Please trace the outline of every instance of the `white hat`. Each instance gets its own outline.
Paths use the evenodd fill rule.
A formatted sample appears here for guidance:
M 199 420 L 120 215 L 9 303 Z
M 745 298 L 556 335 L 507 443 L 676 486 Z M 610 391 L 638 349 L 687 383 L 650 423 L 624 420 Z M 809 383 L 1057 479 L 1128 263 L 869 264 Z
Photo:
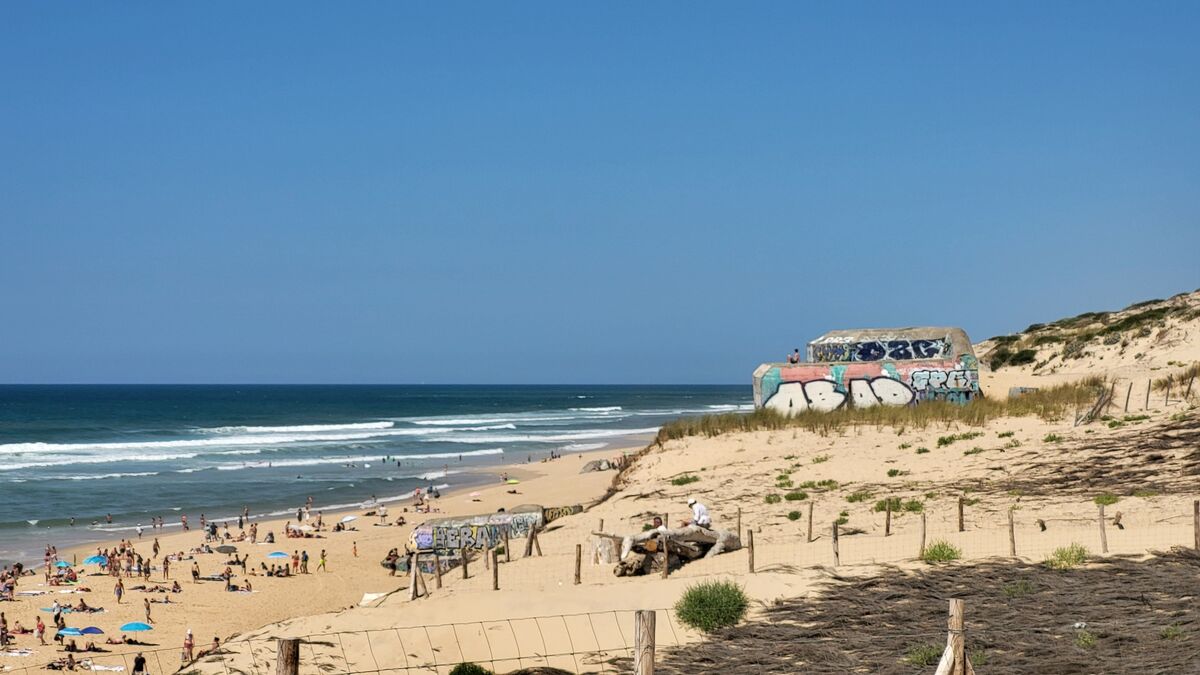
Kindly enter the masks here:
M 695 504 L 697 500 L 693 497 L 689 497 L 687 501 L 687 505 L 690 506 Z

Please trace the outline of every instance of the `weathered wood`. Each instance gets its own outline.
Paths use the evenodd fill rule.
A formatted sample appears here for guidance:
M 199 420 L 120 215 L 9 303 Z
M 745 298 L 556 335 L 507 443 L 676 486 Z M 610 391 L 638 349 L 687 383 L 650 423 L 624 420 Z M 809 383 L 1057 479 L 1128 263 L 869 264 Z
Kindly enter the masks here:
M 958 531 L 962 533 L 965 529 L 964 522 L 964 497 L 960 495 L 958 499 Z
M 1195 374 L 1189 380 L 1188 386 L 1184 395 L 1184 401 L 1186 402 L 1190 397 L 1192 389 L 1193 384 L 1195 379 Z
M 467 557 L 468 549 L 462 546 L 460 554 L 462 575 L 463 580 L 468 579 L 468 555 Z
M 1009 544 L 1009 553 L 1010 557 L 1016 557 L 1015 525 L 1014 520 L 1014 510 L 1011 506 L 1008 512 L 1008 522 Z
M 667 579 L 669 575 L 669 571 L 670 551 L 672 544 L 671 540 L 669 536 L 664 536 L 662 543 L 662 566 L 661 575 L 663 579 Z
M 419 587 L 419 594 L 426 597 L 429 595 L 424 575 L 420 568 L 419 561 L 419 554 L 414 554 L 414 567 L 416 571 L 416 576 Z
M 1101 551 L 1104 555 L 1108 553 L 1108 547 L 1106 533 L 1105 522 L 1104 505 L 1100 504 L 1098 507 L 1099 515 L 1098 519 L 1099 523 L 1101 547 Z
M 964 604 L 962 599 L 955 598 L 949 600 L 948 630 L 953 641 L 954 665 L 952 672 L 955 675 L 965 675 L 966 662 L 964 628 Z
M 885 527 L 885 537 L 890 536 L 891 532 L 892 514 L 891 499 L 885 499 L 886 506 Z
M 1194 537 L 1194 549 L 1200 552 L 1200 500 L 1193 501 L 1193 515 Z
M 808 506 L 807 529 L 806 542 L 810 544 L 813 540 L 813 519 L 814 503 L 810 501 Z
M 747 532 L 748 565 L 749 573 L 755 573 L 755 565 L 753 528 L 750 528 Z
M 1132 380 L 1128 385 L 1127 391 L 1127 395 L 1125 401 L 1124 408 L 1124 412 L 1127 413 L 1129 409 L 1129 405 L 1133 384 Z
M 499 591 L 499 577 L 498 554 L 493 548 L 491 551 L 492 575 L 492 584 L 493 590 Z
M 536 528 L 533 531 L 533 544 L 538 557 L 542 557 L 543 553 L 540 544 Z
M 1164 401 L 1164 405 L 1169 405 L 1170 401 L 1170 395 L 1172 383 L 1172 377 L 1168 375 L 1166 386 Z
M 611 539 L 617 541 L 621 541 L 625 538 L 623 536 L 606 533 L 601 531 L 594 531 L 590 533 L 594 536 Z
M 656 614 L 655 610 L 638 610 L 635 614 L 635 632 L 634 671 L 635 675 L 654 675 Z
M 575 549 L 574 583 L 574 585 L 580 585 L 581 583 L 582 544 L 576 544 Z
M 435 551 L 433 555 L 434 557 L 435 581 L 435 585 L 437 589 L 442 589 L 442 567 L 440 563 L 440 555 Z
M 742 510 L 740 506 L 738 506 L 737 511 L 736 521 L 737 527 L 737 534 L 739 539 L 743 538 L 742 537 Z
M 532 556 L 533 550 L 533 542 L 535 535 L 535 528 L 531 526 L 526 538 L 524 549 L 523 557 L 527 558 Z
M 919 553 L 918 558 L 923 560 L 926 546 L 926 515 L 924 511 L 921 512 L 921 523 L 919 545 Z
M 837 522 L 835 521 L 832 526 L 832 538 L 833 560 L 833 564 L 836 568 L 840 563 L 839 540 L 839 527 Z
M 418 585 L 418 574 L 419 574 L 416 553 L 409 556 L 410 577 L 409 600 L 416 600 L 419 594 Z
M 503 529 L 503 541 L 505 558 L 505 562 L 507 563 L 511 562 L 511 548 L 509 539 L 509 529 L 506 525 Z
M 1146 394 L 1145 401 L 1145 405 L 1144 407 L 1147 411 L 1149 408 L 1152 381 L 1148 379 L 1147 384 Z
M 299 650 L 300 640 L 296 638 L 277 638 L 276 675 L 298 675 L 299 669 Z

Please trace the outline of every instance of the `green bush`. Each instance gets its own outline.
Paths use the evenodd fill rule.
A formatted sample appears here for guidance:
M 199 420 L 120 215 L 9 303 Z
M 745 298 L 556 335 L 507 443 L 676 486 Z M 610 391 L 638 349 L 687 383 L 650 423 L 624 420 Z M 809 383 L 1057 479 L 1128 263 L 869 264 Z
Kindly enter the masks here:
M 1030 364 L 1035 362 L 1037 354 L 1036 350 L 1030 349 L 1022 349 L 1011 356 L 1007 362 L 1008 365 L 1017 366 Z
M 857 491 L 845 497 L 849 503 L 855 503 L 867 501 L 869 499 L 874 495 L 867 491 Z
M 1089 552 L 1083 545 L 1073 543 L 1068 546 L 1055 549 L 1045 562 L 1047 566 L 1053 569 L 1063 570 L 1075 568 L 1085 563 Z
M 1043 437 L 1043 442 L 1050 443 L 1054 443 L 1062 441 L 1063 437 L 1057 434 L 1051 433 Z
M 697 476 L 689 474 L 680 476 L 679 476 L 670 480 L 671 484 L 675 486 L 682 486 L 697 482 L 701 479 Z
M 710 632 L 720 628 L 733 626 L 740 622 L 747 610 L 749 603 L 748 598 L 741 587 L 729 581 L 706 581 L 688 587 L 674 607 L 677 616 L 681 622 L 690 627 L 703 632 Z
M 824 463 L 830 459 L 830 455 L 820 455 L 812 458 L 811 463 L 815 464 Z
M 1035 590 L 1034 585 L 1027 580 L 1022 579 L 1005 585 L 1003 589 L 1004 594 L 1010 599 L 1022 597 L 1032 594 Z
M 962 433 L 939 437 L 937 441 L 937 447 L 944 447 L 960 440 L 970 440 L 982 436 L 983 432 L 966 432 Z
M 782 498 L 780 495 L 772 493 L 773 494 L 767 494 L 764 499 L 765 503 L 770 504 L 776 504 L 781 502 Z
M 788 501 L 799 501 L 804 500 L 808 498 L 808 494 L 803 491 L 792 491 L 784 495 L 784 499 Z
M 1013 431 L 1004 431 L 1006 432 L 1002 432 L 998 433 L 998 438 L 1005 438 L 1014 436 L 1015 432 Z
M 892 512 L 897 512 L 901 510 L 902 502 L 899 497 L 890 497 L 876 502 L 873 508 L 874 512 L 885 512 L 890 504 Z
M 787 516 L 789 520 L 795 521 L 800 519 L 802 516 L 801 512 L 793 510 L 794 511 L 789 512 Z
M 923 503 L 915 498 L 905 501 L 901 509 L 906 512 L 911 512 L 915 513 L 923 511 Z
M 929 563 L 946 562 L 961 559 L 961 550 L 950 543 L 942 540 L 938 540 L 927 546 L 922 556 L 922 560 Z
M 1097 637 L 1092 633 L 1086 630 L 1079 630 L 1074 641 L 1075 645 L 1085 649 L 1094 647 L 1097 642 Z
M 457 665 L 451 670 L 449 675 L 493 675 L 491 671 L 477 664 L 468 662 L 464 662 Z
M 1105 494 L 1098 495 L 1094 498 L 1094 502 L 1098 505 L 1102 505 L 1107 506 L 1115 504 L 1119 501 L 1119 497 L 1110 493 L 1103 493 Z
M 915 450 L 916 454 L 925 454 L 930 452 L 929 448 L 923 447 L 919 447 Z
M 924 643 L 909 646 L 905 653 L 904 661 L 912 665 L 919 666 L 929 666 L 938 662 L 943 652 L 944 647 L 940 647 L 935 644 Z

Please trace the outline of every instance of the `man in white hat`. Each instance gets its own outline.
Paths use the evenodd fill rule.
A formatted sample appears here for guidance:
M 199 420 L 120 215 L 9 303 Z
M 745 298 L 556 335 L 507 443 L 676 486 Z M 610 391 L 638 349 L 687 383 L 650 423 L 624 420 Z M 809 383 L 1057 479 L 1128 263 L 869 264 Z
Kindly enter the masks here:
M 693 517 L 687 524 L 694 525 L 706 528 L 711 528 L 711 519 L 706 506 L 700 503 L 693 497 L 689 497 L 687 503 L 691 510 Z

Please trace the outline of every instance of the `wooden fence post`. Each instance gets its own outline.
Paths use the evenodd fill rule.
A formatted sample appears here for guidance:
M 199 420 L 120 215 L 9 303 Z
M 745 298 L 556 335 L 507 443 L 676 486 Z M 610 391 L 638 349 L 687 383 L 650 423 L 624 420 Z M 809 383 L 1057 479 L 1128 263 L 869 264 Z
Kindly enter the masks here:
M 813 520 L 814 502 L 810 501 L 808 506 L 807 531 L 807 536 L 806 543 L 811 543 L 813 540 L 812 530 L 813 524 Z
M 463 580 L 468 579 L 468 558 L 467 556 L 468 550 L 465 546 L 461 548 L 461 554 L 460 552 L 461 560 L 462 576 Z
M 1008 511 L 1008 521 L 1009 547 L 1010 557 L 1017 558 L 1016 549 L 1014 516 L 1013 506 Z
M 435 550 L 434 555 L 435 577 L 435 584 L 437 589 L 442 589 L 442 571 L 440 561 L 440 556 Z
M 277 645 L 276 675 L 298 675 L 299 669 L 299 648 L 300 640 L 296 638 L 278 638 Z
M 956 675 L 961 675 L 966 672 L 967 666 L 965 655 L 964 618 L 964 601 L 960 599 L 950 599 L 949 604 L 948 629 L 952 646 L 954 664 L 952 672 Z
M 892 519 L 892 508 L 890 499 L 885 499 L 886 505 L 885 528 L 885 537 L 890 536 L 891 525 Z
M 542 557 L 543 555 L 542 550 L 540 546 L 540 541 L 536 529 L 533 529 L 533 544 L 538 557 Z
M 740 506 L 738 506 L 737 513 L 737 533 L 739 541 L 742 537 L 742 510 Z M 665 521 L 663 525 L 666 525 Z
M 409 600 L 415 600 L 418 596 L 418 577 L 417 554 L 415 553 L 409 556 L 410 570 L 410 579 Z
M 505 562 L 507 563 L 511 562 L 511 549 L 509 539 L 509 529 L 506 525 L 503 530 L 503 541 L 505 552 Z
M 1189 380 L 1189 381 L 1184 397 L 1185 403 L 1190 397 L 1190 396 L 1195 378 L 1194 374 Z
M 576 544 L 575 549 L 574 585 L 581 585 L 581 571 L 582 549 L 582 544 Z
M 526 538 L 523 557 L 531 557 L 533 552 L 533 542 L 535 535 L 536 528 L 531 526 Z
M 1099 522 L 1101 546 L 1101 550 L 1103 554 L 1108 554 L 1108 548 L 1105 525 L 1104 504 L 1098 505 L 1099 515 Z
M 922 510 L 921 517 L 920 539 L 918 559 L 923 559 L 926 546 L 926 513 Z
M 669 536 L 663 536 L 663 562 L 661 574 L 663 579 L 667 579 L 669 574 L 669 554 L 670 540 Z
M 638 610 L 635 614 L 635 632 L 634 671 L 635 675 L 654 675 L 656 611 L 652 610 Z
M 1164 401 L 1164 405 L 1169 405 L 1170 399 L 1170 394 L 1172 383 L 1172 378 L 1169 374 L 1167 381 L 1165 394 Z
M 832 528 L 833 563 L 835 567 L 840 564 L 839 541 L 838 522 L 834 521 Z
M 960 495 L 958 499 L 958 531 L 961 532 L 965 531 L 964 522 L 964 497 Z
M 1127 390 L 1127 394 L 1124 407 L 1124 412 L 1128 413 L 1130 398 L 1133 386 L 1133 382 L 1131 381 L 1128 386 Z
M 1194 546 L 1195 550 L 1200 551 L 1200 500 L 1193 501 L 1193 514 L 1194 536 Z
M 1148 379 L 1147 383 L 1147 387 L 1145 401 L 1145 409 L 1148 410 L 1149 406 L 1151 390 L 1152 381 Z
M 493 590 L 499 590 L 498 556 L 495 550 L 491 549 L 492 577 L 492 584 Z
M 750 528 L 747 532 L 748 565 L 748 570 L 750 574 L 755 572 L 754 541 L 753 534 L 753 528 Z

